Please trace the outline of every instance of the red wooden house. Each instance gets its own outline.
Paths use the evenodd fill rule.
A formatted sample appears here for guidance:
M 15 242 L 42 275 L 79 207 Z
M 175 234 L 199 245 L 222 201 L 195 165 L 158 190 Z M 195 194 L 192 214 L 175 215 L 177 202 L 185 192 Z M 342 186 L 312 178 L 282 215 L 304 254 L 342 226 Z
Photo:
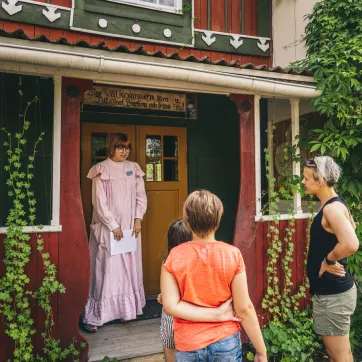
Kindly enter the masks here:
M 29 113 L 36 131 L 45 130 L 47 135 L 38 154 L 35 167 L 35 195 L 38 201 L 37 223 L 45 225 L 42 230 L 27 228 L 35 249 L 35 232 L 41 232 L 52 260 L 57 266 L 60 280 L 67 289 L 66 295 L 55 296 L 55 333 L 66 345 L 73 337 L 82 341 L 78 326 L 78 319 L 86 300 L 89 286 L 89 260 L 87 235 L 91 212 L 90 185 L 85 176 L 91 165 L 105 158 L 105 149 L 112 133 L 126 132 L 134 145 L 133 159 L 138 161 L 146 173 L 146 186 L 149 204 L 143 228 L 143 263 L 146 294 L 151 297 L 159 292 L 159 272 L 168 224 L 180 215 L 183 202 L 189 192 L 198 188 L 208 189 L 220 196 L 225 206 L 225 214 L 217 237 L 239 247 L 243 253 L 248 272 L 250 292 L 254 303 L 259 309 L 266 284 L 265 273 L 268 222 L 272 219 L 263 209 L 262 190 L 266 188 L 264 148 L 268 147 L 277 174 L 283 174 L 278 165 L 285 137 L 295 138 L 299 133 L 300 115 L 305 115 L 303 127 L 313 120 L 309 99 L 318 94 L 313 78 L 306 72 L 298 73 L 278 67 L 272 67 L 271 5 L 269 0 L 9 0 L 3 0 L 0 9 L 0 68 L 1 76 L 0 125 L 15 129 L 24 104 L 37 95 L 41 102 Z M 294 257 L 295 283 L 303 276 L 307 214 L 300 196 L 296 194 L 293 201 L 297 220 Z M 6 214 L 9 207 L 3 167 L 5 154 L 1 154 L 0 241 L 4 239 Z M 33 288 L 41 281 L 40 262 L 35 250 L 28 269 Z M 12 347 L 5 336 L 0 323 L 0 362 L 10 358 Z M 282 213 L 279 226 L 281 235 L 285 234 L 289 216 Z M 274 143 L 268 142 L 265 129 L 272 130 L 274 122 L 276 126 Z M 160 149 L 150 157 L 147 145 L 156 143 Z M 293 163 L 294 175 L 300 172 L 298 163 Z M 88 348 L 82 350 L 82 360 L 87 360 Z M 153 100 L 148 102 L 138 101 L 145 98 Z M 0 263 L 0 276 L 4 269 Z M 42 342 L 36 341 L 36 349 Z

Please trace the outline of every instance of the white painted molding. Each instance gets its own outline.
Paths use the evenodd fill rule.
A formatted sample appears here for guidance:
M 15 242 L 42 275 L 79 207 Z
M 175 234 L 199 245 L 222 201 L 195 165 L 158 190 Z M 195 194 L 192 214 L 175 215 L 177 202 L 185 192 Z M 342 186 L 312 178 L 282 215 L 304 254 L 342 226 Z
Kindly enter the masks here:
M 292 145 L 295 146 L 298 144 L 298 140 L 295 138 L 299 137 L 299 131 L 300 127 L 299 122 L 299 99 L 294 98 L 290 100 L 291 106 L 291 127 Z M 298 191 L 294 196 L 294 212 L 297 214 L 302 213 L 302 207 L 301 196 Z M 292 167 L 293 176 L 294 175 L 300 176 L 300 162 L 294 162 L 293 160 Z M 298 147 L 296 151 L 297 156 L 301 153 Z
M 27 226 L 23 228 L 23 232 L 26 233 L 50 233 L 61 232 L 62 230 L 62 226 L 60 225 L 55 226 L 51 225 L 46 225 L 41 228 L 40 228 L 36 226 L 32 227 L 33 226 Z M 8 228 L 6 227 L 0 227 L 0 234 L 6 234 Z
M 53 175 L 52 179 L 53 183 L 52 188 L 52 215 L 51 226 L 60 226 L 60 180 L 61 148 L 61 110 L 62 88 L 62 76 L 53 76 L 54 86 L 54 93 L 53 126 Z
M 116 3 L 129 5 L 137 7 L 146 8 L 148 8 L 154 10 L 163 12 L 167 12 L 178 15 L 183 15 L 182 2 L 181 0 L 176 0 L 176 7 L 167 6 L 158 4 L 153 4 L 152 2 L 148 2 L 137 0 L 107 0 L 105 1 Z
M 48 8 L 51 7 L 58 9 L 64 10 L 67 11 L 71 11 L 71 8 L 67 7 L 61 6 L 56 5 L 45 2 L 46 3 L 37 1 L 29 0 L 18 0 L 19 3 L 25 3 L 33 5 L 36 5 Z
M 107 74 L 115 76 L 131 76 L 160 79 L 165 79 L 170 82 L 177 81 L 222 87 L 228 89 L 238 89 L 237 93 L 250 92 L 256 94 L 281 97 L 310 98 L 320 95 L 321 91 L 312 86 L 266 78 L 270 72 L 265 72 L 264 79 L 253 76 L 247 76 L 230 72 L 228 68 L 217 67 L 218 71 L 212 70 L 207 66 L 197 67 L 193 63 L 187 64 L 181 61 L 166 60 L 161 62 L 153 58 L 148 60 L 143 56 L 135 56 L 131 57 L 124 54 L 113 53 L 72 48 L 67 46 L 47 44 L 41 46 L 19 45 L 12 38 L 10 44 L 5 41 L 0 41 L 0 61 L 40 66 L 51 67 L 58 69 L 78 70 L 79 74 L 86 72 L 99 73 L 98 77 L 90 79 L 98 79 Z
M 255 155 L 255 188 L 256 196 L 255 194 L 256 200 L 256 216 L 262 216 L 261 194 L 262 190 L 261 189 L 261 153 L 260 134 L 261 130 L 260 129 L 260 103 L 261 95 L 254 95 L 254 133 Z
M 313 216 L 311 213 L 301 213 L 299 214 L 294 215 L 286 214 L 282 214 L 277 217 L 278 221 L 284 220 L 299 219 L 308 219 Z M 276 217 L 276 215 L 266 215 L 264 216 L 255 216 L 255 222 L 263 222 L 274 221 Z

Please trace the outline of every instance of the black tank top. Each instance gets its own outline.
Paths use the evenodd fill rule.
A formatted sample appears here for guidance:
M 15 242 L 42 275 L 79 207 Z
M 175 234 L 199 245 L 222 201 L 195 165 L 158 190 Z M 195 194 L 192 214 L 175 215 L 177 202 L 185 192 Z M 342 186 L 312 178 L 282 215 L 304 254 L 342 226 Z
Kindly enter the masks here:
M 315 217 L 312 223 L 310 233 L 310 243 L 307 261 L 307 273 L 310 284 L 310 294 L 326 295 L 343 293 L 351 288 L 354 282 L 352 277 L 347 270 L 345 277 L 339 277 L 326 272 L 320 278 L 318 274 L 322 261 L 334 248 L 338 242 L 337 237 L 324 229 L 322 225 L 323 211 L 325 206 L 334 202 L 341 202 L 348 208 L 343 198 L 339 196 L 336 196 L 327 201 L 323 207 Z M 347 258 L 337 261 L 347 268 Z

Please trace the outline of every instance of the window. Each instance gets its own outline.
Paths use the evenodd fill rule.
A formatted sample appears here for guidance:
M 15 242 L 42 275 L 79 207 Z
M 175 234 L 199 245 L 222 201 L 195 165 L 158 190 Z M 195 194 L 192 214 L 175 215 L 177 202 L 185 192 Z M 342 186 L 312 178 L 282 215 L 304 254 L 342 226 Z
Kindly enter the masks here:
M 45 136 L 38 146 L 35 157 L 34 176 L 32 187 L 37 202 L 36 209 L 36 216 L 35 225 L 50 225 L 52 218 L 52 188 L 53 149 L 53 79 L 22 75 L 9 74 L 1 73 L 0 84 L 0 128 L 5 128 L 13 134 L 17 133 L 22 127 L 23 117 L 28 102 L 38 97 L 39 101 L 31 105 L 27 113 L 27 120 L 30 121 L 30 127 L 25 136 L 27 141 L 25 154 L 23 154 L 24 162 L 31 156 L 32 146 L 42 130 L 45 132 Z M 7 138 L 3 132 L 0 132 L 1 151 L 0 156 L 0 228 L 5 226 L 7 216 L 12 204 L 12 200 L 8 195 L 9 190 L 6 182 L 8 175 L 4 168 L 7 163 L 7 155 L 3 146 L 4 143 Z
M 175 136 L 146 135 L 146 180 L 149 182 L 174 181 L 178 181 L 178 136 Z
M 165 11 L 180 12 L 182 11 L 182 0 L 105 0 L 107 1 L 123 3 L 128 3 L 137 6 L 145 7 L 149 7 Z
M 313 112 L 313 104 L 308 100 L 268 99 L 260 99 L 260 130 L 255 134 L 260 134 L 260 158 L 259 180 L 256 180 L 257 188 L 257 219 L 264 219 L 270 215 L 280 214 L 283 219 L 287 218 L 292 213 L 298 218 L 305 217 L 311 213 L 319 210 L 319 199 L 305 195 L 301 183 L 303 172 L 303 164 L 305 160 L 314 156 L 308 150 L 312 147 L 308 144 L 313 134 L 312 129 L 321 127 L 325 120 Z M 277 200 L 273 205 L 270 199 Z M 255 176 L 258 178 L 258 171 Z

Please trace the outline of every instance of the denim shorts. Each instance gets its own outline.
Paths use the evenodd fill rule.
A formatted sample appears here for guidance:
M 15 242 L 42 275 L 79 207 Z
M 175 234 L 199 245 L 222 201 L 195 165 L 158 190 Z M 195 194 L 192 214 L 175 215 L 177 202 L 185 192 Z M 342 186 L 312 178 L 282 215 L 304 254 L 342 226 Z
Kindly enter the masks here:
M 357 290 L 355 284 L 353 287 L 345 292 L 331 295 L 315 295 L 313 299 L 314 327 L 315 332 L 319 335 L 326 336 L 344 336 L 348 334 L 350 330 L 351 316 L 353 314 L 356 307 L 357 297 Z
M 240 332 L 234 334 L 219 341 L 213 343 L 202 349 L 197 350 L 188 352 L 184 352 L 176 350 L 175 357 L 176 362 L 202 362 L 206 361 L 211 362 L 242 362 L 242 348 L 240 338 Z

